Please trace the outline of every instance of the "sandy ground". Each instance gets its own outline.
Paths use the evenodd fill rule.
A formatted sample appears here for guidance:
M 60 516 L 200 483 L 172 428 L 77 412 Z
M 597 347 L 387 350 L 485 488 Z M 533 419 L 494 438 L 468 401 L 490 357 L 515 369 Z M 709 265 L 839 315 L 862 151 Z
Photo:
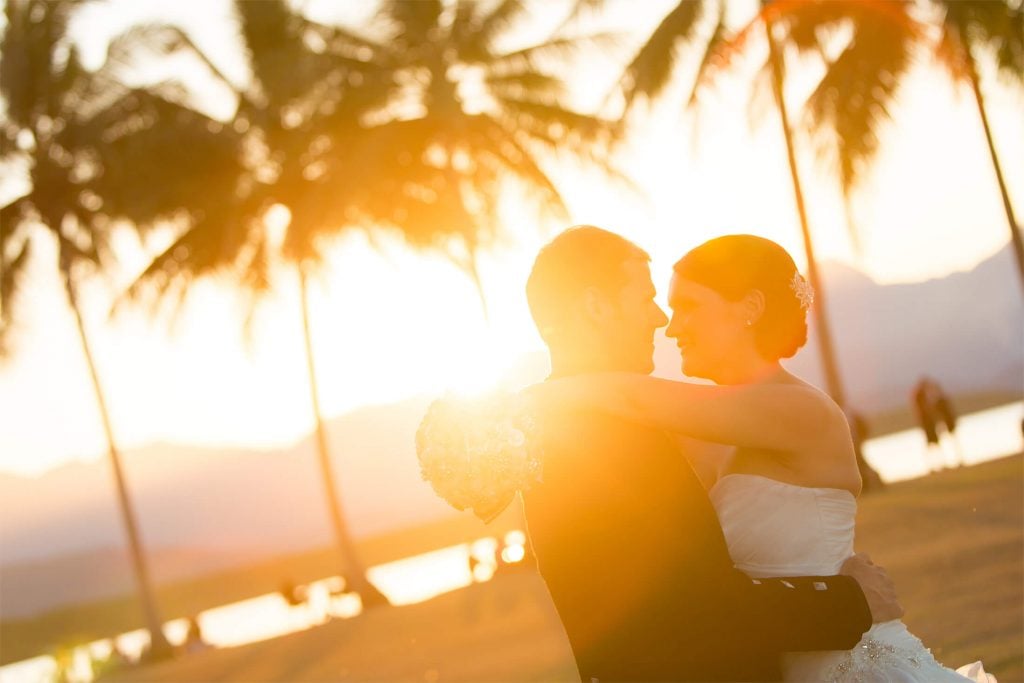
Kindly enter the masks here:
M 415 605 L 371 610 L 355 619 L 334 621 L 308 631 L 242 647 L 207 651 L 173 661 L 122 672 L 103 680 L 161 682 L 266 681 L 578 681 L 565 636 L 540 578 L 531 572 L 516 572 Z M 1020 455 L 897 484 L 861 500 L 857 546 L 892 571 L 907 611 L 906 623 L 941 660 L 955 666 L 981 658 L 1002 683 L 1024 680 L 1024 460 Z

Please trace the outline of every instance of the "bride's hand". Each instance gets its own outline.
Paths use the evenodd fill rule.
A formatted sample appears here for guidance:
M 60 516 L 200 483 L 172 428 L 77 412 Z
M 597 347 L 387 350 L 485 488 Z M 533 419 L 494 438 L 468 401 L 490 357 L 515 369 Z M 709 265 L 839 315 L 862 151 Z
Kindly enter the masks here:
M 840 574 L 850 576 L 858 582 L 866 598 L 874 623 L 880 623 L 901 618 L 905 611 L 898 601 L 894 583 L 886 570 L 874 564 L 866 553 L 856 553 L 845 561 L 840 570 Z

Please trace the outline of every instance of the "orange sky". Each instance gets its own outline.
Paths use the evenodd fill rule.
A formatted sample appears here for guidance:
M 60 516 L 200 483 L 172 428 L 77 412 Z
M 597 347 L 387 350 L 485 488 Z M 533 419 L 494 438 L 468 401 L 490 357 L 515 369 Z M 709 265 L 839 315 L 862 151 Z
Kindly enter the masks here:
M 382 254 L 356 236 L 339 243 L 312 300 L 323 409 L 329 417 L 359 405 L 457 386 L 480 388 L 495 378 L 522 353 L 542 348 L 528 317 L 521 290 L 534 252 L 562 224 L 543 224 L 510 206 L 506 214 L 511 244 L 484 257 L 483 276 L 491 319 L 487 325 L 469 279 L 439 258 L 416 256 L 388 239 Z M 85 291 L 85 313 L 118 438 L 125 447 L 156 441 L 266 446 L 294 441 L 311 428 L 296 293 L 291 273 L 285 272 L 280 289 L 259 311 L 248 350 L 243 340 L 237 301 L 230 287 L 211 281 L 196 289 L 174 334 L 132 309 L 108 323 L 104 314 L 118 283 L 93 282 Z M 681 118 L 677 105 L 690 81 L 685 77 L 622 156 L 622 164 L 647 195 L 646 201 L 606 187 L 597 177 L 560 168 L 573 223 L 589 222 L 621 232 L 652 252 L 655 283 L 664 286 L 674 259 L 708 237 L 726 232 L 755 232 L 779 241 L 803 261 L 785 156 L 775 117 L 767 117 L 753 131 L 747 123 L 746 91 L 738 78 L 726 80 L 709 99 L 695 129 L 692 117 Z M 864 255 L 858 267 L 882 282 L 919 280 L 971 267 L 1005 244 L 1008 232 L 976 111 L 966 90 L 958 98 L 939 72 L 921 67 L 907 85 L 879 159 L 858 198 L 857 219 L 863 233 Z M 0 471 L 39 473 L 69 459 L 99 457 L 105 448 L 71 318 L 51 271 L 51 254 L 35 262 L 22 310 L 27 313 L 16 335 L 17 352 L 0 370 L 0 412 L 5 422 Z M 985 81 L 991 121 L 1017 211 L 1024 212 L 1024 96 Z M 807 154 L 800 159 L 813 229 L 820 256 L 852 262 L 836 187 Z M 206 21 L 206 40 L 217 41 L 215 22 Z M 125 254 L 137 251 L 126 239 Z

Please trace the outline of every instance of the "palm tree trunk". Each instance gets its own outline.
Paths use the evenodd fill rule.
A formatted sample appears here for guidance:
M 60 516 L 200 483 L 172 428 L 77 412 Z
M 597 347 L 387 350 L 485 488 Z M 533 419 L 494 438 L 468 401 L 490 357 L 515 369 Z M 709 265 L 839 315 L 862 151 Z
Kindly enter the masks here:
M 88 366 L 108 446 L 108 453 L 115 479 L 116 489 L 122 517 L 128 537 L 129 547 L 145 621 L 150 635 L 150 649 L 147 657 L 152 660 L 166 659 L 173 656 L 173 648 L 165 638 L 162 628 L 162 620 L 159 614 L 133 507 L 130 500 L 103 393 L 83 322 L 69 268 L 64 268 L 64 282 L 67 296 L 74 315 L 85 359 Z
M 831 397 L 841 408 L 845 408 L 845 394 L 839 373 L 826 310 L 824 291 L 820 277 L 814 252 L 795 155 L 791 129 L 783 92 L 783 71 L 781 57 L 773 35 L 771 21 L 765 21 L 772 75 L 772 85 L 783 131 L 797 210 L 800 222 L 807 263 L 808 278 L 815 292 L 814 312 L 820 354 L 825 375 L 826 388 Z
M 980 86 L 976 66 L 972 58 L 966 55 L 967 69 L 971 87 L 978 109 L 996 176 L 1009 226 L 1011 240 L 1020 278 L 1022 288 L 1024 288 L 1024 242 L 1022 238 L 1020 226 L 1016 221 L 1005 181 L 995 148 Z
M 359 559 L 349 531 L 342 514 L 342 508 L 336 488 L 327 438 L 319 402 L 315 368 L 311 339 L 306 276 L 302 265 L 298 266 L 305 347 L 311 394 L 312 407 L 315 419 L 318 454 L 329 512 L 340 556 L 343 576 L 346 583 L 346 588 L 358 593 L 364 608 L 390 604 L 387 598 L 369 582 L 365 575 L 365 569 Z

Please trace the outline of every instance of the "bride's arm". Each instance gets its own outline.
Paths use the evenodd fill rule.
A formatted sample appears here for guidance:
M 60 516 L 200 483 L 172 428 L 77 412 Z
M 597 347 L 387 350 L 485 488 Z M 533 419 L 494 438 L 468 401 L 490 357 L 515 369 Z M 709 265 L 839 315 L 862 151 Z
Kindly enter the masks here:
M 702 440 L 743 447 L 776 450 L 798 450 L 810 446 L 835 427 L 841 414 L 837 406 L 815 389 L 797 384 L 751 384 L 727 386 L 711 386 L 666 380 L 638 374 L 614 372 L 589 374 L 551 380 L 529 389 L 530 396 L 539 402 L 542 410 L 557 411 L 564 406 L 589 408 L 610 413 L 635 422 Z
M 735 451 L 734 447 L 728 445 L 718 444 L 703 441 L 678 433 L 668 432 L 670 437 L 679 453 L 685 457 L 706 490 L 710 490 L 721 476 L 729 463 Z

